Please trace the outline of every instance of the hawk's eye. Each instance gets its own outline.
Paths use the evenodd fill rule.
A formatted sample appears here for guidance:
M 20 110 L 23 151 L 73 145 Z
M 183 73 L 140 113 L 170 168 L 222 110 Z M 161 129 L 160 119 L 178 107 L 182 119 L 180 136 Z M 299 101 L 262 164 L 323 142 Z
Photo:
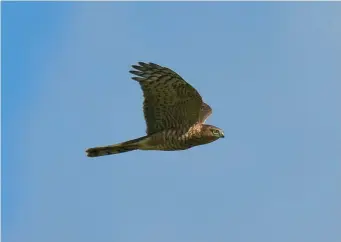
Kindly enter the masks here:
M 220 135 L 220 134 L 219 130 L 212 130 L 213 135 Z

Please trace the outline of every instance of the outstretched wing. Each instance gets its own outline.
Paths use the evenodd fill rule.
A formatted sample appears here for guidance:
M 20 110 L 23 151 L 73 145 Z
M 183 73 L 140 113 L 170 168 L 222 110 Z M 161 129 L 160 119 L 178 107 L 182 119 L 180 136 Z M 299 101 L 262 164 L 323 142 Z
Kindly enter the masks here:
M 205 123 L 205 122 L 210 115 L 212 114 L 212 110 L 210 106 L 207 104 L 203 102 L 201 108 L 199 118 L 199 122 L 201 123 Z
M 132 78 L 140 83 L 144 96 L 144 104 L 143 102 L 144 115 L 147 126 L 147 134 L 150 134 L 171 128 L 180 128 L 190 126 L 198 122 L 200 117 L 201 107 L 203 102 L 199 93 L 189 84 L 176 73 L 168 68 L 152 63 L 148 63 L 139 62 L 138 65 L 131 66 L 135 69 L 129 72 L 137 76 Z

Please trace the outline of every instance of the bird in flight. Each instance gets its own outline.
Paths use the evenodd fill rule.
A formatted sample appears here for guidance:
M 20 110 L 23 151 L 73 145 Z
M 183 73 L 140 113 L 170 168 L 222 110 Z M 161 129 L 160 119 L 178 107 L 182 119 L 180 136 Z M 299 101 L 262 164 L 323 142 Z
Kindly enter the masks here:
M 223 130 L 212 125 L 205 124 L 206 119 L 212 114 L 212 110 L 210 106 L 203 101 L 199 93 L 179 75 L 170 69 L 153 63 L 149 63 L 139 62 L 138 65 L 133 65 L 134 70 L 129 71 L 135 76 L 131 78 L 138 82 L 142 89 L 144 97 L 143 110 L 147 128 L 146 131 L 147 135 L 142 137 L 117 144 L 106 146 L 90 148 L 86 150 L 87 157 L 95 157 L 116 154 L 136 150 L 157 150 L 168 151 L 185 150 L 195 146 L 206 144 L 213 142 L 220 138 L 224 138 L 224 134 Z

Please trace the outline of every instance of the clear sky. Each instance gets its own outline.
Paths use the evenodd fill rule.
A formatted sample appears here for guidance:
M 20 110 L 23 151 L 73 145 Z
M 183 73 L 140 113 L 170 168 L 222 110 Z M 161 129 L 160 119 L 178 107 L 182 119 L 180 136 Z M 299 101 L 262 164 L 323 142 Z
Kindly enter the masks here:
M 2 3 L 2 196 L 3 242 L 10 242 L 200 242 L 341 242 L 341 111 L 341 3 L 174 3 L 113 3 L 41 3 Z M 224 129 L 226 138 L 207 145 L 180 152 L 137 151 L 94 159 L 87 158 L 84 151 L 90 147 L 115 143 L 145 135 L 145 126 L 142 110 L 142 92 L 138 84 L 130 79 L 129 66 L 139 61 L 152 62 L 172 68 L 198 89 L 213 111 L 208 123 Z

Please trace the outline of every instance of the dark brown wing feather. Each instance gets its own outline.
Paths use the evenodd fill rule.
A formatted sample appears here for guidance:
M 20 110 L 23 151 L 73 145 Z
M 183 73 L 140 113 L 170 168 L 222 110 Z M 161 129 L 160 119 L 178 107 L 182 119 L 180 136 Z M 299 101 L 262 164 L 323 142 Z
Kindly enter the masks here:
M 134 70 L 129 72 L 137 76 L 131 78 L 139 82 L 144 94 L 144 104 L 143 106 L 145 119 L 147 124 L 147 134 L 150 134 L 171 128 L 181 128 L 185 126 L 190 126 L 198 122 L 202 103 L 202 99 L 199 93 L 189 84 L 176 73 L 168 68 L 152 63 L 148 63 L 139 62 L 139 65 L 133 65 Z
M 200 124 L 201 123 L 205 123 L 205 122 L 210 115 L 212 114 L 212 110 L 211 107 L 207 104 L 206 103 L 202 103 L 199 119 Z

